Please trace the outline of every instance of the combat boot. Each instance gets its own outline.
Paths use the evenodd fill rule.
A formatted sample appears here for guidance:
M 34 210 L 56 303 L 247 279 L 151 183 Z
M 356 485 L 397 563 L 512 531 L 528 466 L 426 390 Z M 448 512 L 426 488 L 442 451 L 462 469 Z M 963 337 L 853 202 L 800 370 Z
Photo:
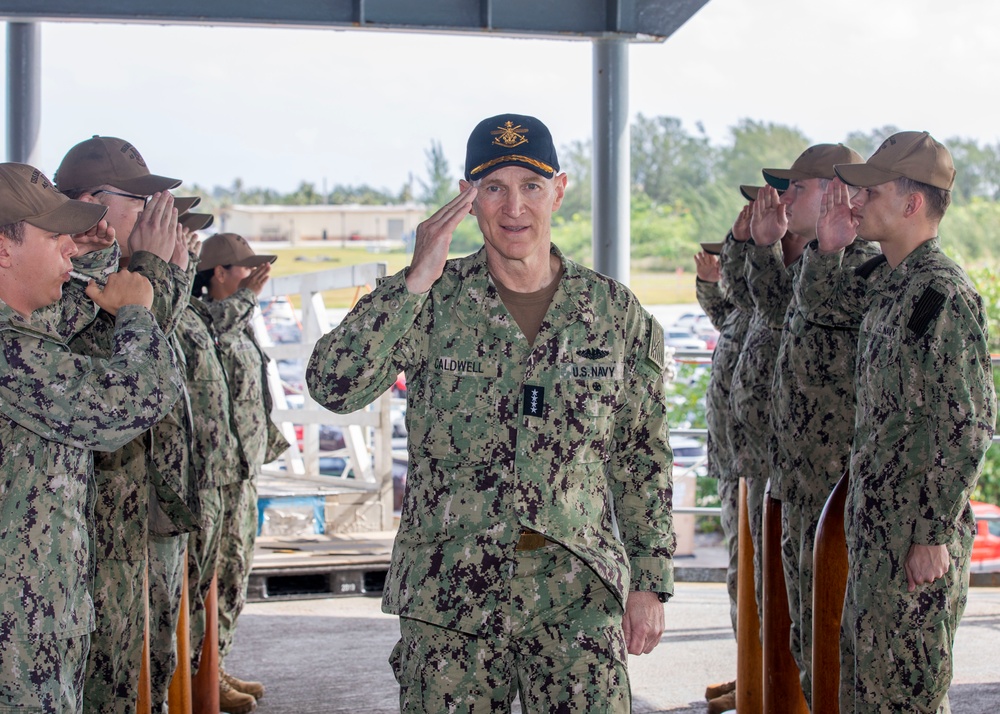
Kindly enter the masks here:
M 705 699 L 709 701 L 735 690 L 736 686 L 736 681 L 734 681 L 710 685 L 706 688 L 705 695 Z
M 733 690 L 713 699 L 708 702 L 708 714 L 724 714 L 722 713 L 736 710 L 736 692 Z
M 262 683 L 254 681 L 244 681 L 234 676 L 229 674 L 220 668 L 220 679 L 228 683 L 232 688 L 238 692 L 252 696 L 255 700 L 259 700 L 265 693 L 265 688 Z
M 229 714 L 248 714 L 256 710 L 256 701 L 253 696 L 236 691 L 228 682 L 220 678 L 220 696 L 219 705 L 220 711 Z

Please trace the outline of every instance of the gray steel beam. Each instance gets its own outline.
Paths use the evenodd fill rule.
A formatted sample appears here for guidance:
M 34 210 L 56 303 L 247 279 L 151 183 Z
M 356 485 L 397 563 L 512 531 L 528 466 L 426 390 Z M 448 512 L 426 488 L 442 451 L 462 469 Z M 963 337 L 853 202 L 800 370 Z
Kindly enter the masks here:
M 9 23 L 7 30 L 7 152 L 8 161 L 37 165 L 36 153 L 40 122 L 40 29 L 35 23 Z
M 628 119 L 628 43 L 620 39 L 601 39 L 593 42 L 593 99 L 592 244 L 595 270 L 627 285 L 630 278 L 630 133 Z
M 72 21 L 328 28 L 341 30 L 356 29 L 590 39 L 594 41 L 594 101 L 593 242 L 596 269 L 626 284 L 629 279 L 630 144 L 628 122 L 628 40 L 664 41 L 709 0 L 421 0 L 290 0 L 280 3 L 268 0 L 94 0 L 82 6 L 78 0 L 0 0 L 0 19 L 12 23 L 8 33 L 8 151 L 13 160 L 30 160 L 39 127 L 39 94 L 38 21 Z
M 666 39 L 709 0 L 420 0 L 288 0 L 282 3 L 269 0 L 96 0 L 83 4 L 76 0 L 0 0 L 0 20 L 27 22 L 70 20 L 170 24 L 277 26 L 282 27 L 328 27 L 334 29 L 372 29 L 401 31 L 479 33 L 513 36 L 540 36 L 558 38 L 624 36 L 634 40 L 660 41 Z

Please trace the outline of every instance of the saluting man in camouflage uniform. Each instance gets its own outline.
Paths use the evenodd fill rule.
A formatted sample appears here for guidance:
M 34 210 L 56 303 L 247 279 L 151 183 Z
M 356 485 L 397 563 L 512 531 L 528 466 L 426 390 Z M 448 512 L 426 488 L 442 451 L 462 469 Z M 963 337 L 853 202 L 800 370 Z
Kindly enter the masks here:
M 119 259 L 113 231 L 103 219 L 106 207 L 70 200 L 58 192 L 38 170 L 22 164 L 0 164 L 0 524 L 0 603 L 0 710 L 9 711 L 82 712 L 84 675 L 94 615 L 90 593 L 91 529 L 87 521 L 88 504 L 94 496 L 92 451 L 115 451 L 163 417 L 181 393 L 181 381 L 166 340 L 149 310 L 154 296 L 148 279 L 136 273 L 110 274 Z M 113 346 L 106 358 L 85 357 L 70 351 L 65 344 L 95 317 L 98 305 L 114 318 Z M 83 295 L 83 282 L 69 282 L 71 268 L 93 278 Z M 86 236 L 69 236 L 95 227 L 99 229 Z
M 221 472 L 216 484 L 223 485 L 211 498 L 203 520 L 207 529 L 200 537 L 201 578 L 211 578 L 212 559 L 217 577 L 219 624 L 220 697 L 233 703 L 226 711 L 243 712 L 264 694 L 265 686 L 259 682 L 242 680 L 224 671 L 224 660 L 232 648 L 238 618 L 244 606 L 257 532 L 257 483 L 262 465 L 276 458 L 288 445 L 270 417 L 272 402 L 266 371 L 268 359 L 256 339 L 251 322 L 261 292 L 268 279 L 276 255 L 256 255 L 244 238 L 232 233 L 214 234 L 205 241 L 194 288 L 197 310 L 210 326 L 229 389 L 229 399 L 240 450 L 239 463 L 231 462 L 227 473 Z M 200 647 L 192 652 L 198 658 Z
M 742 209 L 725 241 L 720 244 L 701 244 L 705 252 L 696 256 L 697 268 L 696 293 L 698 301 L 720 333 L 712 355 L 712 364 L 706 396 L 706 417 L 708 432 L 708 476 L 717 478 L 721 513 L 721 523 L 727 546 L 728 558 L 726 580 L 730 603 L 730 613 L 734 636 L 737 632 L 739 478 L 734 465 L 736 460 L 732 442 L 733 421 L 730 406 L 730 394 L 732 377 L 748 331 L 754 308 L 744 273 L 745 260 L 743 253 L 749 236 L 752 207 L 749 202 Z M 731 694 L 732 706 L 725 699 L 715 703 L 723 711 L 735 707 L 735 681 L 708 686 L 705 697 L 710 701 Z M 756 200 L 758 187 L 741 186 L 741 192 L 748 201 Z M 732 233 L 743 235 L 743 241 L 733 240 Z M 720 256 L 713 261 L 711 254 L 715 252 Z
M 771 469 L 771 498 L 781 502 L 781 553 L 790 619 L 790 650 L 800 672 L 800 681 L 807 703 L 812 701 L 812 651 L 813 549 L 819 518 L 831 491 L 846 470 L 854 431 L 854 373 L 859 319 L 848 314 L 828 314 L 824 324 L 811 322 L 796 296 L 804 287 L 800 261 L 793 273 L 792 296 L 784 320 L 773 374 L 771 423 L 775 438 L 770 445 Z M 863 163 L 861 155 L 842 144 L 817 144 L 806 149 L 788 169 L 763 169 L 773 210 L 767 212 L 770 220 L 756 232 L 753 250 L 761 267 L 754 281 L 778 280 L 784 266 L 776 243 L 787 230 L 801 236 L 808 244 L 814 240 L 824 190 L 835 177 L 834 164 Z M 852 270 L 879 253 L 877 244 L 856 240 L 845 249 L 843 267 Z M 860 298 L 866 290 L 863 282 L 857 280 L 851 287 Z M 822 275 L 812 279 L 830 279 Z
M 201 510 L 199 514 L 201 528 L 189 538 L 187 558 L 192 672 L 197 672 L 205 633 L 205 601 L 216 569 L 221 531 L 219 509 L 229 496 L 228 491 L 239 490 L 239 482 L 249 475 L 234 422 L 228 383 L 216 340 L 211 330 L 211 318 L 205 305 L 200 299 L 192 299 L 182 314 L 174 336 L 184 359 L 184 372 L 192 413 L 191 431 L 192 447 L 191 467 L 193 488 L 197 491 Z M 243 710 L 252 711 L 255 707 L 255 698 L 228 690 L 219 699 L 223 711 Z M 192 241 L 192 261 L 197 262 L 200 256 L 200 242 Z M 194 290 L 200 293 L 199 279 L 195 277 Z
M 754 311 L 741 352 L 734 371 L 730 391 L 733 426 L 730 435 L 734 453 L 737 478 L 746 478 L 749 527 L 753 549 L 755 595 L 759 613 L 762 617 L 762 537 L 764 497 L 770 473 L 770 459 L 768 447 L 774 437 L 771 421 L 771 392 L 774 364 L 786 311 L 791 298 L 791 286 L 804 243 L 802 237 L 786 231 L 780 240 L 781 265 L 772 274 L 770 256 L 753 251 L 755 232 L 766 232 L 771 213 L 776 210 L 778 198 L 761 188 L 753 203 L 750 236 L 733 234 L 733 240 L 741 243 L 745 275 L 754 307 Z
M 151 709 L 154 714 L 166 714 L 168 689 L 177 666 L 176 634 L 187 563 L 188 534 L 198 529 L 200 510 L 199 490 L 195 466 L 205 457 L 218 457 L 217 453 L 198 454 L 195 450 L 195 428 L 200 416 L 192 407 L 202 409 L 206 406 L 197 402 L 193 393 L 199 391 L 203 384 L 187 376 L 187 361 L 178 335 L 183 328 L 186 307 L 169 337 L 174 354 L 185 380 L 185 393 L 165 419 L 156 424 L 151 433 L 153 448 L 149 463 L 153 487 L 150 496 L 149 557 L 149 666 Z M 202 246 L 197 234 L 181 224 L 182 219 L 192 214 L 184 213 L 178 217 L 178 230 L 182 240 L 188 247 L 188 278 L 193 279 Z M 200 226 L 214 218 L 207 214 L 194 214 L 198 217 L 192 225 Z M 175 199 L 175 206 L 192 202 L 184 197 Z M 184 517 L 177 517 L 177 511 L 184 512 Z
M 534 117 L 506 113 L 480 122 L 469 137 L 462 193 L 418 227 L 413 262 L 362 300 L 340 326 L 317 342 L 306 377 L 314 399 L 341 414 L 365 407 L 387 390 L 402 370 L 407 374 L 409 455 L 407 490 L 384 593 L 383 610 L 400 616 L 401 637 L 391 656 L 403 712 L 508 711 L 516 691 L 526 712 L 631 710 L 625 655 L 651 652 L 663 631 L 663 602 L 672 591 L 672 480 L 663 384 L 663 330 L 625 287 L 566 259 L 550 242 L 551 217 L 562 201 L 566 185 L 548 129 Z M 485 248 L 466 258 L 446 260 L 453 230 L 469 212 L 477 217 Z
M 837 165 L 837 175 L 849 185 L 863 187 L 854 200 L 839 180 L 828 188 L 819 225 L 819 251 L 811 251 L 809 271 L 835 273 L 844 261 L 844 249 L 856 235 L 879 244 L 883 253 L 854 272 L 839 270 L 843 279 L 866 278 L 870 288 L 863 307 L 843 288 L 820 280 L 811 299 L 818 305 L 839 301 L 864 314 L 858 347 L 856 431 L 850 461 L 850 486 L 845 515 L 849 558 L 848 584 L 842 625 L 841 712 L 947 712 L 955 633 L 967 599 L 974 521 L 969 501 L 994 431 L 996 406 L 983 302 L 963 270 L 941 251 L 937 228 L 949 203 L 955 172 L 949 151 L 925 132 L 907 131 L 891 135 L 864 164 Z
M 152 468 L 149 454 L 159 453 L 161 447 L 148 432 L 132 440 L 121 449 L 95 456 L 96 502 L 93 513 L 95 562 L 93 589 L 96 623 L 88 659 L 85 707 L 89 713 L 125 714 L 133 710 L 139 677 L 146 612 L 145 593 L 151 486 L 164 493 L 179 491 L 183 473 Z M 119 138 L 94 136 L 70 148 L 54 176 L 61 192 L 85 202 L 107 206 L 107 219 L 121 240 L 121 269 L 143 274 L 154 286 L 153 312 L 163 333 L 170 334 L 190 295 L 187 245 L 178 240 L 176 207 L 168 189 L 178 186 L 180 180 L 152 174 L 135 146 Z M 105 311 L 72 341 L 72 349 L 91 356 L 107 357 L 115 350 L 115 318 Z M 179 497 L 165 501 L 186 512 L 188 508 Z M 191 513 L 183 513 L 180 519 L 193 528 Z

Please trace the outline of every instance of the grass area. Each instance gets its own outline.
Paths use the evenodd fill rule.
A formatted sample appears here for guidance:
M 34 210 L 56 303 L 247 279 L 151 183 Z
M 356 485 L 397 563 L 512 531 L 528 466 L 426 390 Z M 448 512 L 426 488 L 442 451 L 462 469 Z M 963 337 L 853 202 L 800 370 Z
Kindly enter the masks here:
M 328 246 L 276 248 L 272 251 L 279 256 L 272 268 L 272 276 L 285 276 L 374 262 L 386 262 L 388 267 L 388 274 L 392 275 L 409 264 L 410 256 L 401 251 L 387 252 L 370 252 L 364 248 Z M 688 303 L 695 302 L 695 279 L 692 273 L 656 272 L 637 272 L 633 269 L 630 286 L 643 304 L 657 304 Z M 359 294 L 355 289 L 324 291 L 323 296 L 326 307 L 337 308 L 350 307 L 356 300 Z M 299 296 L 293 295 L 288 298 L 296 308 L 301 307 Z

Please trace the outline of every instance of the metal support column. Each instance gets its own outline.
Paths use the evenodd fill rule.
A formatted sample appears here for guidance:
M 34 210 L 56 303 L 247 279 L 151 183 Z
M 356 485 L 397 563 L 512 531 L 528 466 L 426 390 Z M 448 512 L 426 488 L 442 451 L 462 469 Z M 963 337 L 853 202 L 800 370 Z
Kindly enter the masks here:
M 40 29 L 36 23 L 13 23 L 8 24 L 7 43 L 7 160 L 38 166 L 36 154 L 40 120 Z
M 630 278 L 630 134 L 628 120 L 628 42 L 622 39 L 598 39 L 593 41 L 593 156 L 592 191 L 594 268 L 599 272 L 627 285 Z

